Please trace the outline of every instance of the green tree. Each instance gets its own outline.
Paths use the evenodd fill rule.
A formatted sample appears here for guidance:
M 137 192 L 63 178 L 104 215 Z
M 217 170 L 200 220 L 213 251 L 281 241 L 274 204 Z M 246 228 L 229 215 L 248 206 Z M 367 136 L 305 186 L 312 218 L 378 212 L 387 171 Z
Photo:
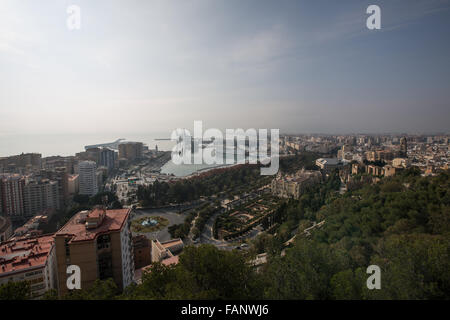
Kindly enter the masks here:
M 25 300 L 30 299 L 30 285 L 28 282 L 24 281 L 18 282 L 13 282 L 11 281 L 4 284 L 0 285 L 0 300 Z

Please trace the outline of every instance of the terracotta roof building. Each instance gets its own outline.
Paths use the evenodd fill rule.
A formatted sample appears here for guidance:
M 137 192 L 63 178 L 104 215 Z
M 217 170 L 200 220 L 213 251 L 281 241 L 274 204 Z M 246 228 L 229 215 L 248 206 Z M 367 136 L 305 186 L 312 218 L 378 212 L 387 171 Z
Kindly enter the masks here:
M 58 269 L 59 289 L 60 294 L 66 293 L 68 289 L 66 284 L 67 278 L 66 270 L 68 265 L 78 265 L 81 270 L 81 289 L 86 288 L 93 284 L 96 279 L 103 279 L 112 278 L 121 290 L 133 282 L 134 263 L 130 227 L 130 209 L 107 210 L 103 208 L 96 208 L 90 211 L 82 211 L 73 216 L 55 235 L 56 251 Z
M 31 294 L 33 298 L 38 298 L 44 294 L 48 289 L 57 289 L 57 279 L 55 251 L 53 235 L 47 235 L 31 239 L 27 238 L 21 238 L 5 242 L 0 245 L 0 284 L 6 283 L 10 281 L 29 281 L 31 286 Z

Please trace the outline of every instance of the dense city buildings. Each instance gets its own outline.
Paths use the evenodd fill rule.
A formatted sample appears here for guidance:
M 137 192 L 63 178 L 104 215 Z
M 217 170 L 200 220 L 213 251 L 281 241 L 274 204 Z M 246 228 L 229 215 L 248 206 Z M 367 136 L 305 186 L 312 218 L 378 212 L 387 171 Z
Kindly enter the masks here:
M 78 164 L 79 180 L 79 194 L 92 196 L 96 194 L 98 191 L 97 164 L 93 161 L 82 161 Z
M 340 161 L 344 164 L 355 162 L 366 165 L 369 163 L 373 165 L 382 167 L 386 165 L 390 165 L 398 169 L 414 166 L 418 167 L 425 174 L 432 174 L 447 167 L 450 158 L 449 154 L 448 135 L 436 135 L 432 136 L 420 135 L 397 135 L 393 134 L 365 135 L 358 134 L 352 135 L 321 135 L 282 135 L 280 139 L 280 152 L 285 155 L 294 154 L 301 154 L 301 152 L 314 150 L 322 158 L 317 160 L 316 165 L 322 169 L 326 167 L 332 169 L 336 166 L 335 162 Z M 323 145 L 328 147 L 322 149 Z M 375 172 L 380 172 L 376 168 Z
M 67 277 L 66 270 L 68 265 L 78 265 L 81 269 L 81 288 L 87 288 L 93 284 L 96 279 L 102 279 L 113 278 L 119 289 L 127 287 L 133 280 L 134 268 L 132 242 L 130 228 L 130 209 L 107 210 L 102 207 L 98 207 L 88 211 L 82 211 L 74 215 L 55 235 L 56 251 L 60 294 L 67 293 L 66 281 Z
M 24 174 L 30 172 L 34 170 L 38 170 L 41 168 L 42 160 L 41 154 L 33 153 L 28 153 L 24 154 L 6 157 L 0 158 L 0 173 L 19 173 Z
M 51 157 L 46 157 L 42 159 L 42 168 L 43 170 L 52 171 L 56 169 L 57 168 L 62 168 L 62 167 L 66 168 L 66 173 L 70 174 L 74 172 L 74 167 L 77 160 L 75 156 L 69 156 L 65 157 L 59 156 L 49 156 Z
M 53 235 L 48 235 L 30 239 L 26 238 L 20 238 L 0 243 L 0 285 L 9 282 L 25 281 L 30 282 L 31 298 L 40 298 L 48 289 L 57 289 L 57 277 L 55 253 L 55 249 Z
M 317 185 L 322 184 L 336 172 L 341 194 L 357 185 L 379 183 L 385 177 L 391 177 L 413 166 L 417 167 L 424 176 L 437 174 L 442 170 L 448 169 L 449 155 L 448 136 L 442 136 L 380 135 L 281 135 L 280 146 L 281 157 L 300 159 L 304 153 L 312 157 L 306 171 L 304 165 L 287 173 L 280 171 L 277 176 L 250 192 L 217 199 L 219 204 L 216 220 L 210 223 L 210 235 L 207 230 L 192 232 L 186 230 L 186 238 L 180 239 L 178 234 L 160 239 L 157 234 L 141 234 L 131 238 L 130 225 L 132 207 L 142 205 L 136 195 L 138 189 L 155 183 L 182 181 L 187 178 L 161 173 L 161 167 L 170 160 L 170 152 L 145 151 L 142 143 L 119 143 L 122 167 L 118 167 L 119 159 L 115 150 L 102 146 L 91 147 L 74 157 L 44 157 L 39 168 L 34 165 L 22 168 L 12 163 L 7 168 L 8 173 L 0 174 L 0 225 L 0 240 L 10 244 L 10 250 L 20 252 L 21 245 L 11 249 L 14 242 L 30 245 L 23 242 L 42 238 L 55 212 L 72 209 L 77 194 L 93 196 L 103 189 L 112 192 L 126 209 L 110 210 L 95 208 L 77 213 L 62 227 L 58 223 L 51 232 L 56 232 L 53 253 L 49 258 L 54 260 L 55 267 L 44 272 L 53 272 L 56 284 L 40 282 L 32 289 L 36 298 L 50 288 L 57 288 L 60 295 L 66 294 L 67 266 L 76 265 L 81 267 L 82 288 L 88 288 L 98 279 L 113 278 L 119 289 L 123 289 L 134 281 L 140 283 L 143 271 L 151 271 L 151 264 L 156 261 L 168 266 L 177 263 L 184 244 L 213 243 L 231 249 L 236 242 L 252 239 L 266 230 L 275 226 L 276 205 L 285 198 L 299 199 Z M 324 222 L 320 221 L 306 229 L 322 226 Z M 19 264 L 19 260 L 11 262 L 0 261 L 10 265 Z M 12 281 L 19 281 L 22 277 L 14 277 Z

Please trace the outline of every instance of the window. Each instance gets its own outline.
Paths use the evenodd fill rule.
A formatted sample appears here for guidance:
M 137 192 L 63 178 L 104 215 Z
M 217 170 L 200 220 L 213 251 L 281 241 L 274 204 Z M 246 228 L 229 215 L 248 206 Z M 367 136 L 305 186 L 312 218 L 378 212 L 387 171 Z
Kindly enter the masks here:
M 109 252 L 108 254 L 103 254 L 98 257 L 98 264 L 99 276 L 100 280 L 106 279 L 111 277 L 113 276 L 112 263 L 112 256 Z
M 97 250 L 106 249 L 110 248 L 110 241 L 111 243 L 110 235 L 108 234 L 104 235 L 100 235 L 97 239 Z
M 29 272 L 24 275 L 26 276 L 24 277 L 34 276 L 32 275 L 42 274 L 42 270 L 37 270 L 39 271 Z
M 70 238 L 65 238 L 65 251 L 66 257 L 69 257 L 70 255 L 70 248 L 69 244 Z

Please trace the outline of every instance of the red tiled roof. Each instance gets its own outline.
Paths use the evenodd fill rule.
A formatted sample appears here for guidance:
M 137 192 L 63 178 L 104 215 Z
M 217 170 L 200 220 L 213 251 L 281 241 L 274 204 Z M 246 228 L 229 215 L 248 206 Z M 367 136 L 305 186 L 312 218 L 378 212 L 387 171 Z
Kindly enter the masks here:
M 24 271 L 30 269 L 44 266 L 53 244 L 53 235 L 48 235 L 35 238 L 20 238 L 2 243 L 0 246 L 0 277 L 5 276 L 6 273 Z
M 97 218 L 101 216 L 104 210 L 102 209 L 100 209 L 96 208 L 89 212 L 88 217 L 93 218 Z M 111 211 L 110 209 L 109 211 Z
M 167 266 L 174 264 L 178 264 L 179 260 L 179 256 L 173 256 L 162 260 L 161 263 Z
M 55 235 L 56 236 L 72 235 L 70 242 L 81 241 L 86 241 L 95 239 L 100 234 L 115 231 L 120 231 L 129 214 L 132 209 L 117 209 L 115 210 L 106 210 L 106 215 L 101 223 L 98 227 L 91 229 L 86 229 L 85 222 L 86 217 L 86 212 L 82 211 L 74 215 Z M 89 213 L 89 217 L 94 217 L 99 215 L 100 209 L 95 209 Z

